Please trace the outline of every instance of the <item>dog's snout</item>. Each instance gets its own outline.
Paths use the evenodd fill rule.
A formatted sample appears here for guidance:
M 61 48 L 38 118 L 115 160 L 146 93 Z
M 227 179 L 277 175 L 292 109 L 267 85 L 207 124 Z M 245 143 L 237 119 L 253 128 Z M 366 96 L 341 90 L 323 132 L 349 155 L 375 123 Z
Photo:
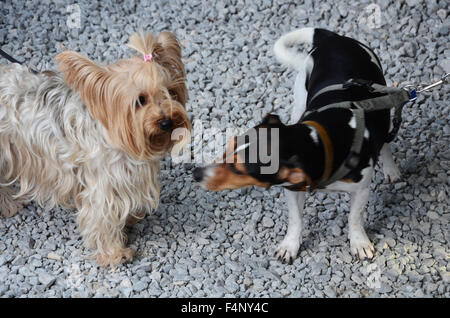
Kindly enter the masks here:
M 165 119 L 159 122 L 159 126 L 163 131 L 167 131 L 171 129 L 173 126 L 173 121 L 169 119 Z
M 195 181 L 198 182 L 200 182 L 203 178 L 203 169 L 201 168 L 195 168 L 193 172 L 193 176 Z

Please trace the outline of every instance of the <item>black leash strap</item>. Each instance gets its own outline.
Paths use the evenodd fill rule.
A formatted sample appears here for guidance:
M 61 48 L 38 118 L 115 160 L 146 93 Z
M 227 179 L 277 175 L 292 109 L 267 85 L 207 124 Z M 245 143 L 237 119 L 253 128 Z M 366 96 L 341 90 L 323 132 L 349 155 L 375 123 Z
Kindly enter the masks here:
M 12 63 L 16 63 L 21 65 L 24 63 L 15 59 L 15 58 L 8 54 L 4 51 L 0 49 L 0 55 Z M 39 73 L 35 70 L 31 68 L 28 69 L 33 73 L 36 74 Z

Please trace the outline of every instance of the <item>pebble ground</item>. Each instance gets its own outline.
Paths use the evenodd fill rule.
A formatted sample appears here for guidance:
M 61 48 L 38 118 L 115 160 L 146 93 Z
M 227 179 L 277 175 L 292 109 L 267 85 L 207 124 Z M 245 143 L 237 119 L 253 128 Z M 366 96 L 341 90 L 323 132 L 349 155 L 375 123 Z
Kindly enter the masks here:
M 305 232 L 299 256 L 292 265 L 282 264 L 272 256 L 287 229 L 287 209 L 282 191 L 252 188 L 216 193 L 206 192 L 193 182 L 191 174 L 194 164 L 174 164 L 169 158 L 162 162 L 162 184 L 161 203 L 157 211 L 135 226 L 129 233 L 129 242 L 137 252 L 134 262 L 112 269 L 99 268 L 87 255 L 75 225 L 75 211 L 58 209 L 47 211 L 31 203 L 11 219 L 0 219 L 0 297 L 450 297 L 449 195 L 449 85 L 420 96 L 414 104 L 405 108 L 402 128 L 392 146 L 394 156 L 402 172 L 402 180 L 394 184 L 386 183 L 378 166 L 367 211 L 366 229 L 377 251 L 372 261 L 359 261 L 350 255 L 347 236 L 348 194 L 316 194 L 308 197 L 305 213 Z M 285 32 L 304 26 L 323 27 L 360 40 L 374 49 L 381 59 L 388 85 L 430 83 L 450 70 L 448 0 L 367 1 L 284 1 L 278 0 L 256 1 L 140 1 L 130 0 L 118 2 L 64 1 L 5 1 L 0 6 L 0 44 L 2 49 L 40 70 L 54 68 L 53 58 L 63 44 L 66 48 L 79 51 L 97 61 L 110 62 L 132 53 L 124 46 L 130 34 L 139 29 L 156 32 L 167 30 L 174 31 L 182 43 L 190 97 L 186 110 L 205 128 L 217 127 L 220 133 L 231 127 L 250 128 L 268 112 L 277 113 L 288 122 L 295 74 L 276 62 L 272 50 L 275 40 Z M 80 10 L 80 24 L 72 15 Z

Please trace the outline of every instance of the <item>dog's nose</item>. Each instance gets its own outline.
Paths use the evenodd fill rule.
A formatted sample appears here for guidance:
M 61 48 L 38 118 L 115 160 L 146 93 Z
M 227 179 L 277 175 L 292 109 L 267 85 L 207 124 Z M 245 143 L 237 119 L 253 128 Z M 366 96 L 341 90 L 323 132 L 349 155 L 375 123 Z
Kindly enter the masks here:
M 203 169 L 201 168 L 195 168 L 193 172 L 193 176 L 195 181 L 198 182 L 200 182 L 202 180 L 203 176 Z
M 166 120 L 163 120 L 159 122 L 159 126 L 162 130 L 166 131 L 170 130 L 173 126 L 173 124 L 172 120 L 168 119 L 164 119 Z

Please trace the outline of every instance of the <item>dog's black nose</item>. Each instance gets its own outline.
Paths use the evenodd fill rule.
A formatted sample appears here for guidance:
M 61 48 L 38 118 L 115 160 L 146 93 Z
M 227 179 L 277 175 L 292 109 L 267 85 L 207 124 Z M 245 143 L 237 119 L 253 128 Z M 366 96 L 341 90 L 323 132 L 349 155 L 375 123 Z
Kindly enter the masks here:
M 202 180 L 203 176 L 203 169 L 201 168 L 195 168 L 193 172 L 193 176 L 195 181 L 198 182 L 200 182 Z
M 166 131 L 170 130 L 173 126 L 173 124 L 172 120 L 168 119 L 164 119 L 166 120 L 163 120 L 159 122 L 159 126 L 162 130 Z

